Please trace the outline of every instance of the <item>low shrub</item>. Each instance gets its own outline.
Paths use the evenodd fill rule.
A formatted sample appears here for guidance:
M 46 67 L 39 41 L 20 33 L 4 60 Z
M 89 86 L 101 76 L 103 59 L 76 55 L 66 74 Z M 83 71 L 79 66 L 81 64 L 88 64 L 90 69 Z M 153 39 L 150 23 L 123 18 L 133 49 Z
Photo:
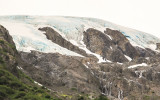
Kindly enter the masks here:
M 4 40 L 0 40 L 0 44 L 4 44 L 5 43 Z
M 16 99 L 24 97 L 26 94 L 25 92 L 22 92 L 18 93 L 18 95 L 14 98 Z
M 46 95 L 45 98 L 50 99 L 52 97 L 50 95 Z
M 94 100 L 110 100 L 106 97 L 107 96 L 101 95 L 99 97 Z

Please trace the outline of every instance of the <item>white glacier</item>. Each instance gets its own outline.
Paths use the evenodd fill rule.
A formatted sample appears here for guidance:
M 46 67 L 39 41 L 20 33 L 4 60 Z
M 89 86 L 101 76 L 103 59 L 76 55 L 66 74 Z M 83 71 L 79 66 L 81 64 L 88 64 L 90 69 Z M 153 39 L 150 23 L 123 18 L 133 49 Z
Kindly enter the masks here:
M 16 45 L 16 47 L 19 51 L 30 52 L 32 50 L 36 50 L 41 52 L 50 53 L 56 53 L 56 52 L 61 54 L 73 56 L 79 56 L 84 57 L 80 55 L 67 49 L 60 46 L 47 39 L 45 35 L 40 31 L 35 26 L 23 23 L 17 22 L 8 22 L 10 21 L 6 22 L 6 21 L 4 22 L 0 21 L 0 24 L 7 28 L 8 29 L 10 34 L 13 38 L 14 41 Z
M 102 32 L 104 32 L 106 28 L 114 29 L 115 30 L 119 30 L 123 34 L 126 36 L 133 46 L 138 46 L 142 48 L 149 48 L 153 50 L 155 50 L 156 43 L 160 43 L 160 39 L 156 37 L 146 33 L 132 29 L 128 28 L 108 22 L 103 20 L 92 18 L 69 17 L 58 16 L 1 16 L 0 19 L 0 24 L 7 28 L 12 36 L 14 41 L 15 41 L 17 49 L 21 51 L 25 51 L 36 50 L 44 52 L 58 52 L 62 54 L 72 55 L 81 56 L 81 55 L 63 48 L 58 45 L 51 42 L 52 41 L 47 40 L 45 36 L 42 32 L 38 31 L 39 26 L 48 26 L 52 28 L 60 34 L 61 34 L 61 36 L 75 45 L 80 47 L 88 51 L 82 43 L 83 37 L 83 32 L 87 30 L 89 28 L 93 28 L 98 30 Z M 97 58 L 103 62 L 102 56 L 101 58 L 100 55 L 93 53 L 93 55 L 97 56 Z M 109 36 L 108 36 L 111 40 L 113 38 Z M 90 50 L 88 53 L 92 53 Z

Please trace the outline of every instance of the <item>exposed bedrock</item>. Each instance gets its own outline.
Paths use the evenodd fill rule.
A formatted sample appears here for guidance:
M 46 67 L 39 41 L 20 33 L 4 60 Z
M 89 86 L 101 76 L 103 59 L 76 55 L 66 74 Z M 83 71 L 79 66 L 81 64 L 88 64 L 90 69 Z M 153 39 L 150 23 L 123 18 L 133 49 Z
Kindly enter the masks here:
M 129 41 L 121 32 L 116 30 L 112 30 L 108 28 L 107 28 L 105 32 L 103 32 L 109 35 L 113 38 L 112 42 L 116 45 L 117 45 L 119 49 L 121 49 L 122 52 L 126 55 L 132 58 L 132 59 L 135 58 L 139 57 L 139 54 L 135 48 L 131 45 Z
M 141 58 L 142 57 L 152 57 L 156 55 L 156 52 L 148 48 L 142 49 L 144 48 L 136 47 L 135 47 L 138 52 L 139 52 Z
M 27 62 L 33 66 L 35 67 L 24 67 L 27 72 L 29 72 L 30 76 L 34 78 L 35 80 L 56 91 L 60 91 L 62 87 L 65 88 L 61 91 L 65 91 L 65 89 L 77 88 L 77 91 L 87 93 L 94 92 L 99 92 L 99 82 L 98 82 L 96 77 L 90 72 L 90 70 L 85 67 L 86 66 L 81 63 L 81 58 L 67 56 L 56 53 L 41 53 L 39 52 L 33 51 L 30 53 L 21 52 L 21 54 L 23 61 Z
M 108 59 L 114 62 L 126 62 L 129 60 L 124 56 L 126 55 L 132 58 L 132 59 L 138 57 L 139 55 L 139 54 L 136 50 L 130 43 L 124 35 L 118 31 L 109 29 L 106 29 L 105 33 L 102 33 L 102 32 L 95 29 L 89 28 L 91 29 L 89 29 L 85 32 L 84 33 L 84 38 L 83 40 L 86 45 L 88 49 L 95 53 L 99 54 L 104 58 Z
M 95 29 L 90 28 L 86 30 L 83 35 L 84 35 L 83 40 L 86 46 L 90 51 L 100 55 L 104 58 L 102 59 L 107 59 L 112 61 L 115 62 L 126 62 L 130 61 L 125 57 L 128 56 L 133 59 L 135 59 L 139 57 L 145 57 L 154 56 L 156 53 L 150 49 L 143 49 L 139 47 L 133 47 L 130 43 L 128 39 L 120 32 L 116 30 L 112 30 L 108 28 L 102 34 L 102 32 Z M 61 46 L 84 56 L 89 57 L 91 57 L 85 51 L 74 45 L 70 42 L 65 39 L 57 32 L 53 29 L 49 27 L 45 27 L 43 28 L 39 28 L 39 30 L 44 31 L 47 38 L 53 42 Z
M 48 39 L 57 44 L 63 47 L 68 49 L 69 50 L 73 51 L 84 56 L 87 56 L 86 52 L 78 47 L 74 45 L 65 39 L 57 32 L 53 29 L 49 27 L 45 27 L 43 28 L 39 28 L 40 31 L 44 31 L 45 33 L 44 34 L 46 35 L 47 39 Z
M 30 53 L 21 52 L 21 54 L 23 61 L 33 66 L 26 66 L 28 67 L 23 66 L 24 70 L 27 71 L 30 76 L 35 80 L 47 87 L 55 91 L 58 91 L 69 92 L 71 88 L 76 88 L 78 92 L 89 93 L 93 93 L 93 92 L 98 94 L 102 93 L 108 96 L 108 97 L 125 98 L 129 98 L 129 96 L 135 96 L 135 98 L 137 98 L 136 96 L 138 96 L 142 94 L 148 94 L 151 89 L 150 89 L 149 85 L 151 84 L 152 78 L 156 78 L 157 82 L 154 83 L 158 83 L 158 77 L 160 76 L 155 76 L 153 75 L 149 78 L 150 72 L 147 71 L 143 73 L 143 78 L 139 78 L 139 74 L 136 74 L 134 70 L 126 68 L 127 64 L 122 65 L 115 63 L 109 63 L 97 64 L 95 63 L 91 64 L 83 63 L 83 59 L 78 57 L 73 57 L 65 56 L 57 53 L 51 54 L 53 53 L 42 53 L 35 51 L 33 51 Z

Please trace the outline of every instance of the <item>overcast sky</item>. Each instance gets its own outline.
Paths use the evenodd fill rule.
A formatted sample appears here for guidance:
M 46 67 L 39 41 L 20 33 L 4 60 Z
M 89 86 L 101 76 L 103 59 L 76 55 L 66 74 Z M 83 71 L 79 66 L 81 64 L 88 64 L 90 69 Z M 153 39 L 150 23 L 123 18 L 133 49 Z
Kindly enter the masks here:
M 152 34 L 159 37 L 160 39 L 160 0 L 0 0 L 0 15 L 55 15 L 70 16 L 91 17 L 103 19 L 114 23 L 117 24 L 132 28 Z

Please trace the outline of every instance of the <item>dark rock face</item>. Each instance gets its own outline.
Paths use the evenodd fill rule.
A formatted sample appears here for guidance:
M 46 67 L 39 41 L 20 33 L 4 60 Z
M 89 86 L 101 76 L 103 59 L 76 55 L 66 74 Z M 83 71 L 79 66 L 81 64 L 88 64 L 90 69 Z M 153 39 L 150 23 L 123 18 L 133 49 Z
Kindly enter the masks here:
M 32 77 L 37 81 L 55 91 L 60 91 L 62 87 L 64 92 L 65 88 L 66 89 L 76 88 L 78 91 L 86 93 L 94 92 L 99 92 L 98 86 L 99 82 L 95 80 L 97 80 L 85 66 L 84 64 L 83 64 L 75 58 L 73 57 L 64 56 L 60 54 L 47 54 L 34 51 L 30 52 L 32 53 L 27 53 L 21 52 L 21 54 L 23 61 L 28 62 L 32 65 L 34 66 L 34 68 L 30 67 L 24 68 L 30 75 Z
M 103 93 L 109 97 L 115 97 L 120 99 L 127 98 L 130 96 L 137 98 L 136 96 L 141 97 L 138 95 L 144 94 L 148 94 L 150 90 L 151 91 L 150 87 L 151 81 L 153 82 L 154 78 L 158 83 L 159 79 L 159 75 L 156 76 L 151 73 L 154 71 L 147 71 L 143 73 L 143 78 L 139 78 L 139 74 L 135 73 L 136 69 L 128 69 L 129 64 L 122 64 L 124 65 L 113 63 L 106 63 L 102 64 L 92 63 L 88 64 L 86 63 L 82 63 L 84 58 L 70 57 L 59 54 L 46 53 L 42 53 L 34 51 L 33 51 L 30 53 L 21 52 L 21 55 L 24 62 L 28 62 L 28 63 L 33 66 L 24 67 L 26 66 L 23 67 L 25 71 L 27 71 L 30 76 L 35 80 L 47 87 L 55 91 L 62 91 L 69 92 L 71 88 L 76 88 L 78 92 L 88 93 L 92 93 L 94 92 L 98 94 Z M 86 67 L 84 66 L 88 66 L 88 68 Z
M 157 55 L 155 54 L 157 53 L 152 50 L 148 48 L 143 49 L 139 47 L 135 47 L 138 52 L 139 52 L 141 58 L 142 57 L 151 57 Z
M 112 44 L 111 40 L 106 35 L 99 31 L 94 29 L 89 29 L 85 32 L 84 33 L 84 39 L 83 40 L 86 45 L 88 49 L 94 52 L 97 52 L 97 54 L 99 50 L 100 51 L 104 50 L 105 48 L 106 52 L 108 48 L 109 50 L 109 48 Z M 99 52 L 101 53 L 103 52 Z
M 86 52 L 84 50 L 80 49 L 78 49 L 80 48 L 76 46 L 71 43 L 63 38 L 62 36 L 53 29 L 48 27 L 43 27 L 45 28 L 39 28 L 39 30 L 44 31 L 47 33 L 43 33 L 46 35 L 47 39 L 48 39 L 57 44 L 63 47 L 68 49 L 69 50 L 73 51 L 80 54 L 84 56 L 87 56 Z
M 156 46 L 157 46 L 156 50 L 160 50 L 160 43 L 157 43 Z
M 113 37 L 113 40 L 111 40 L 108 36 L 101 32 L 97 30 L 93 29 L 89 29 L 85 32 L 84 33 L 84 38 L 83 40 L 86 45 L 87 48 L 93 52 L 99 54 L 104 58 L 108 59 L 114 62 L 127 62 L 128 60 L 124 55 L 125 51 L 124 53 L 123 48 L 125 48 L 126 54 L 130 55 L 131 57 L 132 55 L 132 51 L 128 51 L 133 48 L 132 47 L 131 45 L 128 45 L 129 43 L 127 39 L 123 36 L 124 40 L 123 42 L 123 38 L 122 40 L 115 39 L 118 37 Z M 127 41 L 127 43 L 122 45 L 124 45 L 124 47 L 122 46 L 121 45 L 124 41 Z M 117 33 L 119 34 L 114 34 L 117 35 L 122 33 Z M 119 43 L 117 46 L 118 41 Z M 120 38 L 119 36 L 118 38 Z M 107 32 L 108 34 L 108 31 Z
M 122 52 L 133 59 L 139 57 L 139 54 L 136 49 L 132 46 L 127 38 L 120 32 L 116 30 L 112 30 L 108 28 L 107 28 L 105 32 L 103 32 L 111 36 L 113 39 L 114 44 L 118 46 L 122 51 Z
M 116 97 L 120 99 L 123 99 L 130 100 L 132 96 L 133 97 L 136 99 L 141 99 L 143 97 L 142 94 L 148 94 L 151 90 L 149 86 L 153 83 L 149 81 L 149 80 L 145 78 L 145 75 L 143 75 L 143 78 L 139 78 L 139 74 L 135 73 L 135 70 L 133 69 L 124 68 L 129 66 L 127 64 L 119 65 L 121 64 L 111 63 L 109 64 L 92 64 L 87 66 L 91 67 L 92 65 L 92 70 L 94 73 L 95 77 L 99 78 L 98 79 L 97 81 L 100 81 L 100 86 L 99 86 L 102 93 L 103 93 L 109 97 Z
M 115 50 L 111 53 L 110 58 L 113 60 L 111 61 L 120 62 L 124 62 L 128 61 L 124 56 L 124 54 L 120 51 L 122 50 L 118 49 L 116 50 Z

